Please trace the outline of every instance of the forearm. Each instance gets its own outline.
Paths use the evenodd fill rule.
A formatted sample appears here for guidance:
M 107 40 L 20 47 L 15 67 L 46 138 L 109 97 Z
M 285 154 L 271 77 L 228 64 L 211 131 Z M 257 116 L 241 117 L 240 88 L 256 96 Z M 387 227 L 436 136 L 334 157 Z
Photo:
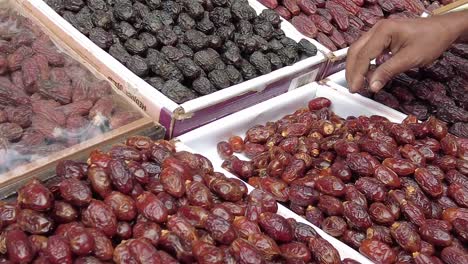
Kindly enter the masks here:
M 461 43 L 468 43 L 468 10 L 464 11 L 454 12 L 438 17 L 440 22 L 454 37 L 454 42 Z

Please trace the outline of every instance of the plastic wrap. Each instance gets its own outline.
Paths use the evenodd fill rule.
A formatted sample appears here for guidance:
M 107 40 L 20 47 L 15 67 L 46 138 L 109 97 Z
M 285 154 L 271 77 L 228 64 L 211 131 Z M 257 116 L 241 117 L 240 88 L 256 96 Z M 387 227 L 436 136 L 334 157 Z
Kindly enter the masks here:
M 0 7 L 0 138 L 2 145 L 0 164 L 0 173 L 4 173 L 18 166 L 56 153 L 133 122 L 143 117 L 142 113 L 119 94 L 114 89 L 109 83 L 87 68 L 83 61 L 79 61 L 79 57 L 64 46 L 56 43 L 56 38 L 50 38 L 51 33 L 35 20 L 28 18 L 28 14 L 13 3 L 5 0 Z

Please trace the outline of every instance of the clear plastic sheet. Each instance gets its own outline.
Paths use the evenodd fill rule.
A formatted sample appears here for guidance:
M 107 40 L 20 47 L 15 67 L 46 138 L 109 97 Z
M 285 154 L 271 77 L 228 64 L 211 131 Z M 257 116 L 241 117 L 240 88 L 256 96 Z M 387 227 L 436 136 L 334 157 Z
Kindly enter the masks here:
M 0 166 L 0 173 L 4 173 L 20 165 L 57 152 L 75 145 L 141 118 L 141 113 L 128 104 L 122 96 L 116 93 L 108 82 L 99 78 L 65 50 L 55 44 L 41 26 L 25 16 L 12 3 L 5 1 L 0 4 Z

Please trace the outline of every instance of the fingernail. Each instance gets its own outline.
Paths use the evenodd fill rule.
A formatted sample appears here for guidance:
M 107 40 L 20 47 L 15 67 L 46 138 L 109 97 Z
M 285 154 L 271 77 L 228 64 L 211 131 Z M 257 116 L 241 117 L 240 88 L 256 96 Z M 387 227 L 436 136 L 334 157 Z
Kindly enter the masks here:
M 383 88 L 383 84 L 382 82 L 377 80 L 377 81 L 372 82 L 371 87 L 370 87 L 373 92 L 376 92 Z

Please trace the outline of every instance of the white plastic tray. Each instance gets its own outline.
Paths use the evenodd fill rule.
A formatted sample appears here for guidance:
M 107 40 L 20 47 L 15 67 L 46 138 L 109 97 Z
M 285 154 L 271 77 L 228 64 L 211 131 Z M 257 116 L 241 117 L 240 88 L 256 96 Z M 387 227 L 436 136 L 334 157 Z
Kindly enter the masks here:
M 222 159 L 218 156 L 216 146 L 218 142 L 225 140 L 234 135 L 244 135 L 249 128 L 256 124 L 263 124 L 269 121 L 277 120 L 286 115 L 292 113 L 299 108 L 307 106 L 308 101 L 316 97 L 326 97 L 332 101 L 332 110 L 337 114 L 343 117 L 365 115 L 379 115 L 387 117 L 391 121 L 400 122 L 407 116 L 397 111 L 370 99 L 363 97 L 358 94 L 351 94 L 344 88 L 332 83 L 325 85 L 321 85 L 316 83 L 312 83 L 285 94 L 279 96 L 231 115 L 216 121 L 178 137 L 179 140 L 196 151 L 202 153 L 216 165 L 221 165 Z
M 277 120 L 284 116 L 293 112 L 299 108 L 307 106 L 308 101 L 316 97 L 326 97 L 332 101 L 332 105 L 331 109 L 337 114 L 343 117 L 365 115 L 379 115 L 387 117 L 390 121 L 397 122 L 401 122 L 406 116 L 390 108 L 362 96 L 348 93 L 346 88 L 341 87 L 337 85 L 321 85 L 317 83 L 312 83 L 285 94 L 279 96 L 221 119 L 197 129 L 177 138 L 183 144 L 194 151 L 202 154 L 212 161 L 215 168 L 226 173 L 226 175 L 234 176 L 221 168 L 222 161 L 217 152 L 217 143 L 224 140 L 234 135 L 244 135 L 247 130 L 255 124 L 263 124 L 269 121 Z M 301 222 L 306 222 L 315 228 L 323 236 L 333 244 L 340 252 L 342 258 L 350 257 L 364 263 L 371 263 L 370 261 L 348 246 L 334 238 L 327 235 L 317 227 L 310 224 L 300 216 L 294 213 L 285 207 L 280 205 L 280 213 L 283 212 Z M 247 157 L 240 157 L 245 160 Z
M 350 258 L 360 262 L 362 264 L 371 264 L 372 262 L 368 259 L 353 249 L 342 242 L 331 236 L 326 233 L 317 227 L 313 225 L 300 216 L 296 214 L 284 206 L 278 203 L 278 209 L 277 213 L 282 216 L 286 218 L 292 218 L 299 222 L 304 223 L 313 227 L 321 237 L 325 239 L 337 249 L 340 255 L 341 259 Z M 179 151 L 187 151 L 193 153 L 198 153 L 203 155 L 209 158 L 213 162 L 203 151 L 199 151 L 195 150 L 180 142 L 176 142 L 176 149 Z M 224 173 L 227 177 L 238 178 L 222 168 L 218 164 L 213 164 L 215 171 Z M 249 194 L 254 188 L 247 184 Z

